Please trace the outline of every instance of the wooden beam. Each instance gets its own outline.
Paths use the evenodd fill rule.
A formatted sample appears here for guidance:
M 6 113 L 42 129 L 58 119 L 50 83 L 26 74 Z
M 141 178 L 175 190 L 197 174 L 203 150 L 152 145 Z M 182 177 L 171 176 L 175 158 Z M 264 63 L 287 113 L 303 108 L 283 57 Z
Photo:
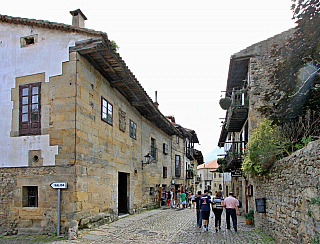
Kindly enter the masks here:
M 85 58 L 89 60 L 89 61 L 95 68 L 96 69 L 105 77 L 108 81 L 111 80 L 110 76 L 100 67 L 92 57 L 88 54 L 84 55 Z

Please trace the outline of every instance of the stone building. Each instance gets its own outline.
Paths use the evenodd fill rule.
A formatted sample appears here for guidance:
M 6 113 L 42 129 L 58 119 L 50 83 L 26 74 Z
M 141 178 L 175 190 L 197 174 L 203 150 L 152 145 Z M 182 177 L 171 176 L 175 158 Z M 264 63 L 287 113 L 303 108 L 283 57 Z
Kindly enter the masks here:
M 13 17 L 0 15 L 0 46 L 1 68 L 0 73 L 1 91 L 1 120 L 0 205 L 0 233 L 44 233 L 55 232 L 58 224 L 58 191 L 61 192 L 61 232 L 65 233 L 71 220 L 77 220 L 81 227 L 89 227 L 96 223 L 104 223 L 116 220 L 121 213 L 134 213 L 143 209 L 158 206 L 160 188 L 167 188 L 173 186 L 173 179 L 180 185 L 184 185 L 186 145 L 195 141 L 186 143 L 186 139 L 192 140 L 194 134 L 184 135 L 163 115 L 122 59 L 105 33 L 84 28 L 84 21 L 88 18 L 79 10 L 71 11 L 73 25 L 60 24 L 47 21 Z
M 181 190 L 185 190 L 194 192 L 195 188 L 195 183 L 196 171 L 197 165 L 203 163 L 203 157 L 200 151 L 195 151 L 194 144 L 199 142 L 196 132 L 193 130 L 185 128 L 180 125 L 176 123 L 174 116 L 167 116 L 168 119 L 176 129 L 180 132 L 179 136 L 177 135 L 175 139 L 172 143 L 172 148 L 173 152 L 179 152 L 184 153 L 184 163 L 183 161 L 184 168 L 183 172 L 184 176 L 182 180 L 179 175 L 173 174 L 173 178 L 172 182 L 174 186 L 175 191 Z M 176 153 L 172 153 L 175 158 L 171 159 L 175 162 L 175 164 L 179 169 L 179 158 Z
M 206 190 L 213 194 L 216 190 L 218 190 L 220 185 L 222 185 L 222 179 L 220 174 L 214 172 L 219 166 L 217 162 L 217 159 L 210 161 L 197 166 L 197 191 L 202 191 L 202 193 Z M 214 184 L 216 184 L 216 188 L 215 186 Z M 218 178 L 215 177 L 219 176 L 218 177 Z
M 231 182 L 229 182 L 228 192 L 232 191 L 241 202 L 245 212 L 255 208 L 254 189 L 252 181 L 242 173 L 241 168 L 245 149 L 251 133 L 262 119 L 261 115 L 256 108 L 263 106 L 265 93 L 272 87 L 270 80 L 276 65 L 282 57 L 272 56 L 271 53 L 274 48 L 283 44 L 293 35 L 295 29 L 291 29 L 268 39 L 252 45 L 231 56 L 225 96 L 220 102 L 221 107 L 226 110 L 226 116 L 222 127 L 218 144 L 219 147 L 224 147 L 225 152 L 226 168 L 226 172 L 231 172 Z M 223 107 L 224 103 L 228 105 Z

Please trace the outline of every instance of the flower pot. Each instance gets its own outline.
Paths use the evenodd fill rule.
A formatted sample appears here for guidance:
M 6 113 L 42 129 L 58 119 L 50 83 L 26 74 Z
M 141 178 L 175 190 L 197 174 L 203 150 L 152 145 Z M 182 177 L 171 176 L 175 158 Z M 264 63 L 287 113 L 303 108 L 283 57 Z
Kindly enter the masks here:
M 251 225 L 252 223 L 252 219 L 248 220 L 250 219 L 246 219 L 246 224 Z

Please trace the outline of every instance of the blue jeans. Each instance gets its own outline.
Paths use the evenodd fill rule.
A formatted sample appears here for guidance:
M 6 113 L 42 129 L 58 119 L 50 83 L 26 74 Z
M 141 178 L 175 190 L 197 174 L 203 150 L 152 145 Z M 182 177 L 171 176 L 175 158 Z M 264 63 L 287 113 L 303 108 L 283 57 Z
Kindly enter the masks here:
M 200 228 L 202 225 L 202 212 L 201 214 L 200 209 L 197 209 L 197 223 Z
M 237 219 L 236 210 L 234 209 L 228 209 L 227 207 L 226 211 L 226 215 L 227 229 L 230 229 L 230 216 L 231 216 L 233 224 L 233 228 L 237 228 Z

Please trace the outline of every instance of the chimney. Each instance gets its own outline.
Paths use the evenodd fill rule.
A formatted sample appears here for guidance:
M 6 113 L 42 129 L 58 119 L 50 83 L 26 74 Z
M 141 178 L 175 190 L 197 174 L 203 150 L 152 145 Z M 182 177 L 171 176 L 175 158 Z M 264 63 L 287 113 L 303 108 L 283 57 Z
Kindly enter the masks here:
M 155 91 L 155 100 L 154 104 L 158 110 L 159 104 L 157 101 L 157 91 Z
M 84 15 L 80 9 L 76 9 L 78 10 L 70 11 L 70 13 L 73 17 L 72 18 L 72 26 L 77 27 L 79 27 L 84 28 L 85 26 L 84 21 L 87 20 L 86 16 Z

